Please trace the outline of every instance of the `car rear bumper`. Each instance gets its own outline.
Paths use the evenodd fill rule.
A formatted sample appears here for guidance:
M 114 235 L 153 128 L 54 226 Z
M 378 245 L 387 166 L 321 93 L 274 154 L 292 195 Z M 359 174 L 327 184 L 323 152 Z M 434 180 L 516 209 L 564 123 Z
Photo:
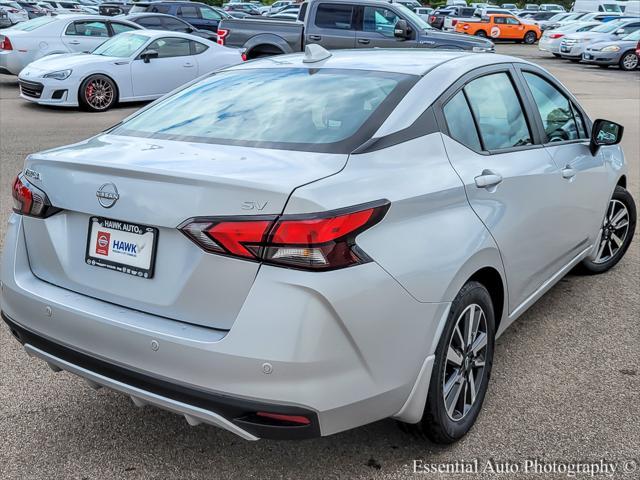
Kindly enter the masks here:
M 13 75 L 18 75 L 24 66 L 25 65 L 26 55 L 15 50 L 0 50 L 0 73 L 3 73 Z
M 538 46 L 539 50 L 557 54 L 560 53 L 560 46 L 559 42 L 547 39 L 543 37 L 539 41 Z
M 56 287 L 35 277 L 29 268 L 21 217 L 14 214 L 10 219 L 3 252 L 1 302 L 3 316 L 27 351 L 55 366 L 131 396 L 136 404 L 148 403 L 183 415 L 192 424 L 200 421 L 222 427 L 245 438 L 304 438 L 327 435 L 396 415 L 404 419 L 405 405 L 432 356 L 450 303 L 418 303 L 400 285 L 375 263 L 332 272 L 301 272 L 263 266 L 231 330 L 214 330 L 128 309 Z M 303 416 L 310 422 L 303 426 L 255 419 L 257 411 Z

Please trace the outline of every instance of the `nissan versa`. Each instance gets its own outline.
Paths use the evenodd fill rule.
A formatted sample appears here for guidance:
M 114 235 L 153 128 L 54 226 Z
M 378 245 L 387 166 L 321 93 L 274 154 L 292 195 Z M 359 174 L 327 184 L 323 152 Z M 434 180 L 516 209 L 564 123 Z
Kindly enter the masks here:
M 2 259 L 2 317 L 29 355 L 86 379 L 94 387 L 105 386 L 129 395 L 137 406 L 152 404 L 183 415 L 190 424 L 211 423 L 252 441 L 259 438 L 305 438 L 328 435 L 388 417 L 396 418 L 403 428 L 444 444 L 461 438 L 476 421 L 488 387 L 496 337 L 571 269 L 600 274 L 615 266 L 630 245 L 636 224 L 636 207 L 626 188 L 626 164 L 619 144 L 624 128 L 607 120 L 591 121 L 572 95 L 544 69 L 515 58 L 492 54 L 399 50 L 336 51 L 332 54 L 315 44 L 304 53 L 257 60 L 218 71 L 154 103 L 105 132 L 80 143 L 30 155 L 13 185 L 14 212 L 11 216 Z

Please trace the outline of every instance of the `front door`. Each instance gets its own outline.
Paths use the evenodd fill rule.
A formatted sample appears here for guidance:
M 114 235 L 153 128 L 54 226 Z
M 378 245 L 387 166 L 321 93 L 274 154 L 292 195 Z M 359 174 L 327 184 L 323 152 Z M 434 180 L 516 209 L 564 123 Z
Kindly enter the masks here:
M 572 235 L 558 235 L 558 229 L 562 224 L 563 212 L 557 207 L 566 185 L 555 163 L 542 146 L 536 143 L 537 131 L 532 128 L 532 119 L 526 114 L 514 84 L 515 70 L 504 66 L 504 70 L 488 70 L 486 74 L 472 79 L 442 107 L 448 132 L 443 138 L 450 161 L 464 183 L 470 205 L 492 234 L 501 253 L 507 277 L 510 313 L 519 306 L 562 266 L 577 240 Z
M 131 63 L 132 73 L 133 90 L 136 97 L 160 96 L 194 79 L 198 75 L 197 63 L 191 54 L 190 42 L 187 38 L 173 37 L 163 37 L 152 42 L 144 51 L 153 50 L 158 52 L 158 58 L 152 58 L 147 64 L 139 57 Z
M 336 3 L 319 3 L 317 7 L 314 21 L 310 20 L 305 31 L 305 44 L 319 44 L 327 49 L 355 48 L 355 15 L 356 9 L 353 5 Z
M 395 48 L 399 47 L 408 48 L 415 47 L 417 32 L 413 32 L 413 39 L 403 39 L 395 37 L 394 33 L 396 22 L 402 18 L 392 10 L 384 6 L 363 6 L 363 17 L 362 29 L 356 32 L 356 48 Z

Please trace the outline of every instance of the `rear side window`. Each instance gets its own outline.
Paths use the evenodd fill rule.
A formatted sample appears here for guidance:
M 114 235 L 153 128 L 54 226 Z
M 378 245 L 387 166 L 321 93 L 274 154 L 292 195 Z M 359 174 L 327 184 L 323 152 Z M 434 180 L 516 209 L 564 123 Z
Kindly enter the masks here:
M 443 110 L 450 137 L 471 149 L 476 150 L 480 150 L 481 146 L 474 120 L 467 101 L 464 92 L 460 91 L 446 104 Z
M 190 49 L 190 40 L 185 38 L 169 37 L 156 40 L 148 46 L 147 50 L 154 50 L 158 52 L 158 58 L 165 58 L 187 56 L 191 54 Z
M 533 95 L 538 110 L 540 114 L 548 142 L 574 140 L 586 138 L 586 133 L 583 119 L 577 110 L 571 103 L 567 97 L 563 94 L 554 86 L 539 76 L 535 74 L 527 72 L 523 72 L 526 81 Z
M 212 20 L 219 20 L 221 19 L 221 15 L 213 9 L 204 7 L 199 7 L 200 12 L 203 19 Z
M 67 27 L 65 34 L 71 36 L 78 36 L 101 37 L 108 37 L 109 35 L 106 23 L 97 21 L 77 21 L 79 22 L 74 22 Z
M 206 51 L 209 47 L 199 42 L 193 41 L 191 41 L 191 42 L 193 49 L 194 54 L 197 55 L 202 53 Z
M 162 19 L 165 29 L 170 31 L 183 32 L 187 33 L 192 30 L 190 26 L 181 21 L 174 17 L 163 17 Z
M 527 145 L 532 143 L 531 135 L 517 94 L 508 74 L 503 72 L 484 76 L 470 82 L 464 89 L 479 129 L 484 150 L 496 150 Z
M 111 22 L 111 24 L 113 31 L 114 35 L 120 34 L 121 33 L 130 31 L 135 30 L 135 28 L 129 25 L 127 25 L 120 23 L 115 22 Z
M 353 13 L 354 9 L 352 5 L 329 4 L 320 4 L 317 10 L 315 23 L 317 27 L 326 28 L 346 30 L 353 29 Z
M 137 20 L 137 23 L 142 26 L 149 29 L 162 29 L 162 26 L 161 17 L 144 17 Z
M 180 16 L 190 18 L 197 18 L 199 17 L 198 13 L 198 9 L 194 6 L 181 6 L 178 11 L 178 16 Z

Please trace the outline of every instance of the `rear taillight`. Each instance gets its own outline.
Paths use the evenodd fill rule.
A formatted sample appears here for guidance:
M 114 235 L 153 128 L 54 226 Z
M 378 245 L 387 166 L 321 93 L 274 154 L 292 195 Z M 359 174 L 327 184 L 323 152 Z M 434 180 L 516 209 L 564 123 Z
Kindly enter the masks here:
M 452 26 L 455 26 L 458 22 L 458 20 L 456 19 L 452 19 Z
M 247 57 L 246 53 L 242 53 L 241 55 L 242 61 L 247 61 Z
M 25 179 L 22 173 L 15 178 L 13 185 L 12 193 L 14 204 L 13 208 L 14 212 L 24 215 L 45 218 L 60 210 L 52 206 L 45 193 L 41 190 L 30 183 Z
M 221 45 L 225 45 L 225 39 L 228 35 L 230 30 L 218 28 L 217 33 L 218 37 L 217 39 L 217 43 Z
M 565 35 L 561 33 L 551 33 L 550 35 L 549 33 L 549 38 L 554 39 L 562 38 Z
M 429 23 L 433 23 L 435 21 L 436 17 L 434 16 L 430 16 L 429 19 Z
M 636 46 L 636 53 L 640 58 L 640 41 L 638 41 L 638 44 Z
M 13 47 L 9 38 L 10 37 L 0 35 L 0 50 L 13 50 Z
M 329 270 L 369 262 L 370 258 L 356 246 L 355 239 L 357 235 L 370 228 L 382 219 L 389 207 L 387 200 L 341 210 L 308 215 L 257 216 L 229 218 L 197 218 L 189 220 L 179 227 L 187 237 L 207 252 L 237 257 L 277 265 L 309 270 Z

